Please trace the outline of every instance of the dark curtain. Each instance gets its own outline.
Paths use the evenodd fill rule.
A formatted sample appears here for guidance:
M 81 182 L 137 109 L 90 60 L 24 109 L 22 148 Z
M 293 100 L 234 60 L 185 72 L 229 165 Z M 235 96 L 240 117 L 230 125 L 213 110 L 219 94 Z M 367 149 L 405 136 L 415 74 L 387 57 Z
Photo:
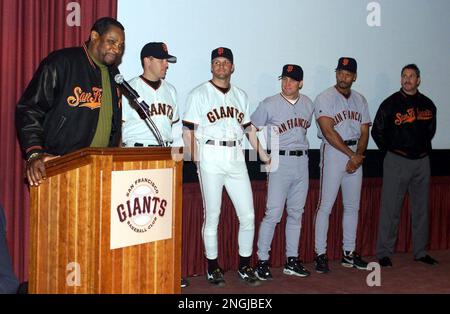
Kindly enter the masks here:
M 206 272 L 201 233 L 203 218 L 203 207 L 198 183 L 183 184 L 183 231 L 182 272 L 183 276 L 201 275 Z M 375 256 L 382 182 L 382 178 L 364 178 L 363 183 L 357 235 L 356 249 L 362 256 Z M 431 181 L 430 194 L 430 238 L 429 250 L 444 250 L 450 248 L 450 177 L 433 177 Z M 219 263 L 225 270 L 238 269 L 238 247 L 237 243 L 238 221 L 228 195 L 224 192 L 218 233 L 219 243 Z M 311 180 L 303 218 L 299 253 L 302 260 L 307 263 L 313 262 L 314 256 L 314 219 L 319 193 L 319 179 Z M 342 218 L 343 210 L 340 192 L 330 217 L 327 252 L 329 259 L 333 260 L 342 258 Z M 412 252 L 411 223 L 407 195 L 401 211 L 401 219 L 398 232 L 398 239 L 395 252 Z M 255 231 L 253 263 L 257 262 L 256 248 L 258 229 L 264 215 L 266 196 L 266 182 L 262 181 L 252 181 L 255 212 Z M 273 267 L 282 267 L 285 262 L 285 239 L 284 234 L 286 218 L 285 213 L 280 223 L 276 228 L 271 248 L 271 257 L 270 262 Z
M 0 104 L 1 108 L 0 117 L 0 139 L 1 143 L 0 158 L 0 201 L 5 209 L 7 221 L 7 237 L 15 271 L 21 280 L 27 280 L 28 243 L 29 197 L 28 189 L 24 181 L 24 164 L 17 141 L 14 122 L 14 116 L 15 106 L 41 60 L 51 51 L 65 47 L 78 46 L 87 39 L 93 22 L 100 17 L 107 16 L 116 17 L 117 11 L 117 0 L 1 0 L 0 5 L 0 18 L 1 22 L 0 37 L 1 46 L 0 51 L 1 68 L 0 75 Z M 79 4 L 80 14 L 80 26 L 69 26 L 66 21 L 68 17 L 72 21 L 70 14 L 75 11 L 67 4 L 75 2 Z

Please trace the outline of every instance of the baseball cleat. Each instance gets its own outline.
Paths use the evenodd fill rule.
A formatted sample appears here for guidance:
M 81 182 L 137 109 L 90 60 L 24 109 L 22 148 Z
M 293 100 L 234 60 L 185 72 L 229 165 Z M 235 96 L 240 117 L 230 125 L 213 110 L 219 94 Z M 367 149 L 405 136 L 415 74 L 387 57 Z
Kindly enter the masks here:
M 341 265 L 345 267 L 352 268 L 352 267 L 356 268 L 360 270 L 367 270 L 367 267 L 368 263 L 363 260 L 362 259 L 360 255 L 353 251 L 345 251 L 343 257 L 341 261 Z
M 259 286 L 261 283 L 261 281 L 259 281 L 255 274 L 255 272 L 252 267 L 249 266 L 245 266 L 241 268 L 238 271 L 239 278 L 245 282 L 247 284 L 251 286 Z
M 328 266 L 328 259 L 326 255 L 327 254 L 321 254 L 317 256 L 316 255 L 315 262 L 316 266 L 315 267 L 317 273 L 328 273 L 330 270 Z
M 288 258 L 288 260 L 284 267 L 283 272 L 284 274 L 288 275 L 292 275 L 302 277 L 306 277 L 310 275 L 310 273 L 301 263 L 297 258 Z
M 211 284 L 218 287 L 221 287 L 225 286 L 225 282 L 223 272 L 221 268 L 219 267 L 211 272 L 207 271 L 206 278 Z
M 272 280 L 273 278 L 271 273 L 269 267 L 268 261 L 259 260 L 256 267 L 255 272 L 256 277 L 260 280 Z

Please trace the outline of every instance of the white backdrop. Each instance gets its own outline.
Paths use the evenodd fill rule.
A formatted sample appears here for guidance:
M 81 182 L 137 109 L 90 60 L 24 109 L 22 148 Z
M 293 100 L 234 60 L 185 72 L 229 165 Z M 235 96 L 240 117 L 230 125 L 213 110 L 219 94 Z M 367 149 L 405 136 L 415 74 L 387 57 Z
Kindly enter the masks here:
M 338 1 L 334 0 L 228 0 L 223 2 L 208 0 L 126 0 L 119 0 L 118 19 L 125 25 L 126 41 L 126 50 L 120 69 L 127 80 L 142 73 L 139 57 L 142 46 L 149 41 L 163 41 L 168 45 L 170 53 L 178 57 L 178 63 L 170 65 L 166 79 L 177 88 L 180 108 L 183 113 L 186 95 L 194 87 L 211 78 L 210 67 L 210 52 L 221 45 L 233 49 L 236 69 L 231 81 L 248 93 L 252 112 L 261 100 L 280 91 L 279 77 L 283 64 L 292 63 L 300 64 L 305 72 L 303 92 L 313 100 L 322 91 L 335 83 L 334 69 L 340 56 L 354 56 L 358 62 L 358 79 L 352 87 L 366 96 L 369 103 L 372 120 L 381 101 L 400 88 L 400 70 L 406 63 L 416 63 L 422 71 L 422 83 L 420 90 L 434 101 L 438 109 L 438 130 L 433 142 L 434 149 L 450 149 L 450 139 L 448 135 L 450 116 L 450 101 L 448 95 L 450 84 L 450 42 L 449 38 L 450 0 L 385 0 L 381 1 L 353 0 Z M 309 131 L 310 148 L 320 148 L 314 124 Z M 377 148 L 370 139 L 369 148 Z

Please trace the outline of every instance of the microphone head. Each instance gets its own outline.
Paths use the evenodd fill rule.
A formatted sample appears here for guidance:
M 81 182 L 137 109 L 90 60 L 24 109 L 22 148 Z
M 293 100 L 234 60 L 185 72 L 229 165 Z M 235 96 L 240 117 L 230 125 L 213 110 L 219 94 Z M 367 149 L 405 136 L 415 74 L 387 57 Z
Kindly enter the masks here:
M 114 79 L 117 84 L 122 84 L 124 81 L 123 75 L 119 74 L 115 75 Z

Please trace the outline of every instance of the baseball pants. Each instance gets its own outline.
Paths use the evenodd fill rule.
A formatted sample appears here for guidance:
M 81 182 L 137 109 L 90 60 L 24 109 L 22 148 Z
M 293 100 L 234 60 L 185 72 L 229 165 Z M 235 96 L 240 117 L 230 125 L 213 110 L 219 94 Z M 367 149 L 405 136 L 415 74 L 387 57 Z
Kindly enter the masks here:
M 204 220 L 202 230 L 206 258 L 215 260 L 218 256 L 218 246 L 217 233 L 221 209 L 222 193 L 224 186 L 229 196 L 235 209 L 239 222 L 238 240 L 239 250 L 239 255 L 243 257 L 248 257 L 252 255 L 254 234 L 254 210 L 252 190 L 244 157 L 240 146 L 233 147 L 219 146 L 203 144 L 199 145 L 200 157 L 199 167 L 198 171 L 204 205 Z
M 343 250 L 348 251 L 355 251 L 355 246 L 358 218 L 358 214 L 360 203 L 360 198 L 362 182 L 362 167 L 360 167 L 352 174 L 347 173 L 345 169 L 349 158 L 344 154 L 328 144 L 322 142 L 321 149 L 321 161 L 320 165 L 321 171 L 320 192 L 318 208 L 316 213 L 315 222 L 315 249 L 317 255 L 326 253 L 327 245 L 327 238 L 329 223 L 329 217 L 337 196 L 340 187 L 341 187 L 344 211 L 343 212 Z M 356 149 L 356 145 L 350 147 L 354 152 Z
M 388 151 L 384 159 L 383 170 L 383 179 L 382 194 L 376 254 L 378 258 L 389 257 L 393 254 L 396 241 L 401 209 L 406 192 L 409 191 L 409 207 L 411 211 L 413 246 L 413 253 L 415 258 L 420 258 L 426 255 L 426 247 L 428 243 L 428 214 L 430 171 L 430 162 L 428 156 L 421 159 L 413 160 L 402 157 Z
M 257 252 L 259 260 L 269 260 L 269 253 L 276 225 L 280 222 L 286 204 L 287 216 L 285 232 L 286 242 L 286 257 L 298 257 L 298 252 L 301 229 L 302 216 L 307 195 L 309 183 L 308 160 L 308 155 L 298 156 L 279 156 L 279 165 L 277 170 L 273 172 L 269 172 L 268 185 L 268 196 L 265 214 L 259 229 L 258 242 L 258 250 Z

